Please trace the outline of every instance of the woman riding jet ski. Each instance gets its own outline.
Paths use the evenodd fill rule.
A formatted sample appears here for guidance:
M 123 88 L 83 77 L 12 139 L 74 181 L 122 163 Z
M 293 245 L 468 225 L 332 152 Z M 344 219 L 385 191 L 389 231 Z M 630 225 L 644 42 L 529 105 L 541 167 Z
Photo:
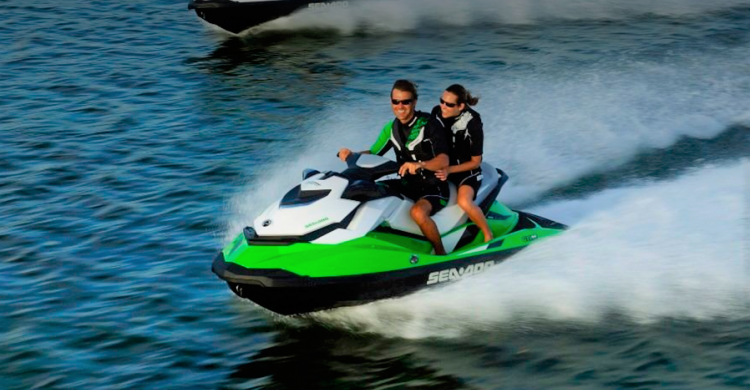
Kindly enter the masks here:
M 266 210 L 214 258 L 212 270 L 239 296 L 277 313 L 287 315 L 304 313 L 344 306 L 358 305 L 377 300 L 405 295 L 425 287 L 456 280 L 485 271 L 536 240 L 560 233 L 567 226 L 528 213 L 513 211 L 495 200 L 508 176 L 484 162 L 482 167 L 485 177 L 477 195 L 476 202 L 484 212 L 495 238 L 485 244 L 474 223 L 466 223 L 467 217 L 456 203 L 455 187 L 451 184 L 451 199 L 448 205 L 433 217 L 448 255 L 436 256 L 409 214 L 413 202 L 376 179 L 398 172 L 398 164 L 381 156 L 356 153 L 347 158 L 348 168 L 341 173 L 306 170 L 303 174 L 303 181 Z

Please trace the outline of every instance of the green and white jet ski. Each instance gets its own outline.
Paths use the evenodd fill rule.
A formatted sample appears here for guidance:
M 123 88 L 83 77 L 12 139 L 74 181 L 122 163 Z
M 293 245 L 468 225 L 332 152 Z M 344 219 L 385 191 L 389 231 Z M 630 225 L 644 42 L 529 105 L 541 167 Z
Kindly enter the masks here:
M 495 200 L 508 176 L 486 163 L 482 164 L 483 181 L 475 200 L 486 216 L 495 238 L 486 244 L 478 227 L 469 221 L 456 202 L 456 188 L 451 184 L 449 205 L 433 216 L 448 255 L 434 255 L 432 248 L 410 216 L 412 201 L 377 179 L 397 173 L 398 164 L 377 155 L 354 154 L 347 159 L 348 168 L 342 172 L 304 171 L 302 182 L 269 207 L 214 258 L 212 270 L 227 283 L 234 293 L 276 313 L 289 315 L 362 304 L 377 300 L 402 296 L 426 287 L 438 285 L 483 272 L 536 241 L 562 232 L 567 226 L 535 215 L 510 209 Z

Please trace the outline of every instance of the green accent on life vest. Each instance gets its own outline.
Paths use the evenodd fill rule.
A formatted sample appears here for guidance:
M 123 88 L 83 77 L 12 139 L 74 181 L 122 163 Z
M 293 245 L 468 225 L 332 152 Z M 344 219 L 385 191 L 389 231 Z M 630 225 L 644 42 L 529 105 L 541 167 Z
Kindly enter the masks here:
M 394 121 L 390 121 L 382 129 L 375 143 L 370 147 L 370 153 L 375 154 L 379 154 L 386 146 L 390 140 L 393 129 L 393 125 Z M 405 143 L 406 146 L 418 137 L 421 130 L 428 122 L 428 118 L 418 117 L 413 126 L 411 127 L 410 132 Z
M 408 145 L 418 137 L 421 130 L 427 123 L 428 119 L 423 117 L 419 117 L 415 123 L 411 128 L 409 135 L 406 141 L 407 146 Z

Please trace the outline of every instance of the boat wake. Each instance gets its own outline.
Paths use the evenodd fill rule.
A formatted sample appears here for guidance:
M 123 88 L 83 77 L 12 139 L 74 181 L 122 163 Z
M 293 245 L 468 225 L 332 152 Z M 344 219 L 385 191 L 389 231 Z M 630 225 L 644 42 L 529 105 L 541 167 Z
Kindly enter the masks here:
M 747 159 L 748 132 L 747 49 L 742 40 L 724 46 L 713 34 L 698 32 L 664 47 L 630 33 L 590 45 L 597 58 L 579 57 L 581 45 L 537 40 L 543 52 L 530 54 L 513 46 L 515 36 L 491 36 L 512 48 L 488 56 L 512 63 L 462 68 L 466 63 L 479 64 L 487 58 L 480 55 L 454 63 L 447 59 L 443 70 L 424 69 L 418 80 L 423 86 L 419 108 L 427 111 L 446 83 L 445 69 L 461 69 L 476 78 L 456 80 L 483 96 L 479 107 L 485 124 L 485 158 L 512 176 L 498 200 L 572 226 L 569 232 L 523 251 L 492 271 L 445 287 L 394 300 L 312 315 L 314 323 L 397 337 L 450 337 L 479 329 L 492 329 L 509 324 L 533 324 L 536 320 L 598 322 L 614 311 L 634 320 L 648 322 L 667 317 L 705 318 L 744 315 L 750 303 L 748 252 L 749 163 Z M 234 198 L 234 218 L 226 232 L 233 236 L 275 198 L 293 186 L 304 168 L 342 169 L 333 157 L 338 147 L 366 148 L 389 114 L 382 98 L 395 74 L 353 78 L 336 91 L 341 99 L 324 108 L 320 118 L 299 124 L 305 130 L 305 146 L 285 151 L 283 167 L 259 170 L 250 188 Z M 688 15 L 744 2 L 711 3 L 675 1 L 645 6 L 643 14 Z M 384 63 L 397 60 L 388 49 L 367 54 Z M 657 36 L 669 40 L 672 35 L 656 28 Z M 351 117 L 359 118 L 356 128 L 351 127 Z M 567 37 L 590 36 L 577 31 Z M 395 30 L 399 25 L 398 19 L 390 19 Z M 568 27 L 551 31 L 563 35 Z M 540 11 L 532 19 L 544 17 Z
M 750 245 L 750 159 L 729 165 L 709 167 L 683 176 L 675 180 L 604 191 L 584 199 L 556 202 L 531 210 L 571 224 L 569 232 L 531 247 L 484 274 L 443 287 L 399 299 L 314 314 L 313 321 L 326 325 L 402 338 L 458 337 L 470 332 L 506 325 L 527 326 L 540 320 L 586 322 L 598 322 L 614 312 L 638 322 L 648 322 L 667 317 L 702 319 L 745 316 L 750 305 L 750 260 L 747 252 Z
M 748 155 L 747 129 L 750 124 L 747 108 L 750 104 L 746 78 L 737 77 L 739 64 L 747 64 L 748 52 L 743 46 L 740 50 L 726 50 L 720 54 L 687 52 L 673 55 L 666 59 L 621 62 L 617 59 L 600 60 L 597 64 L 571 65 L 552 63 L 535 64 L 528 70 L 508 71 L 501 76 L 486 76 L 467 85 L 481 85 L 482 100 L 478 107 L 484 121 L 486 160 L 507 172 L 511 178 L 499 199 L 514 207 L 523 208 L 543 200 L 547 196 L 581 196 L 596 190 L 618 186 L 644 177 L 652 179 L 669 175 L 652 173 L 681 171 L 710 162 L 733 160 Z M 355 80 L 349 88 L 354 91 L 343 90 L 344 101 L 332 103 L 322 114 L 326 121 L 313 120 L 300 124 L 306 133 L 304 146 L 289 148 L 281 158 L 285 163 L 275 168 L 260 170 L 250 189 L 239 193 L 232 201 L 233 217 L 226 231 L 225 243 L 277 197 L 293 187 L 303 169 L 339 170 L 344 167 L 334 156 L 339 147 L 367 148 L 388 114 L 377 91 L 361 91 L 362 84 Z M 425 90 L 422 96 L 437 96 L 439 90 Z M 356 130 L 350 126 L 352 116 L 360 119 Z M 429 111 L 430 101 L 426 99 L 418 108 Z M 434 89 L 441 86 L 437 81 L 426 84 Z M 646 164 L 650 173 L 636 172 Z
M 469 2 L 435 2 L 431 0 L 377 0 L 359 1 L 345 1 L 347 6 L 318 7 L 304 10 L 289 17 L 280 18 L 250 30 L 246 33 L 253 34 L 273 31 L 319 29 L 332 29 L 342 34 L 400 32 L 414 30 L 425 24 L 437 24 L 451 26 L 467 26 L 485 23 L 513 25 L 527 25 L 559 20 L 565 21 L 584 20 L 620 20 L 642 16 L 685 17 L 699 16 L 703 13 L 749 5 L 748 0 L 718 0 L 710 2 L 695 0 L 680 0 L 662 1 L 636 0 L 625 3 L 612 0 L 598 0 L 563 2 L 555 0 L 541 0 L 526 2 L 510 0 L 473 0 Z

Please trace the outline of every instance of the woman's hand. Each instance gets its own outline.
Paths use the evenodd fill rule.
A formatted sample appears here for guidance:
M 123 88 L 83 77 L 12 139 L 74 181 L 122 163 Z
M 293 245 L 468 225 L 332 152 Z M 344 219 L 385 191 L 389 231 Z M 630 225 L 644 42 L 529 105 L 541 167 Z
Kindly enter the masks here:
M 446 168 L 442 169 L 435 171 L 435 176 L 439 179 L 443 181 L 446 181 L 450 172 L 449 173 L 449 168 Z
M 405 162 L 399 169 L 399 175 L 403 177 L 407 172 L 410 174 L 415 175 L 419 169 L 422 169 L 423 167 L 422 163 L 414 162 Z

